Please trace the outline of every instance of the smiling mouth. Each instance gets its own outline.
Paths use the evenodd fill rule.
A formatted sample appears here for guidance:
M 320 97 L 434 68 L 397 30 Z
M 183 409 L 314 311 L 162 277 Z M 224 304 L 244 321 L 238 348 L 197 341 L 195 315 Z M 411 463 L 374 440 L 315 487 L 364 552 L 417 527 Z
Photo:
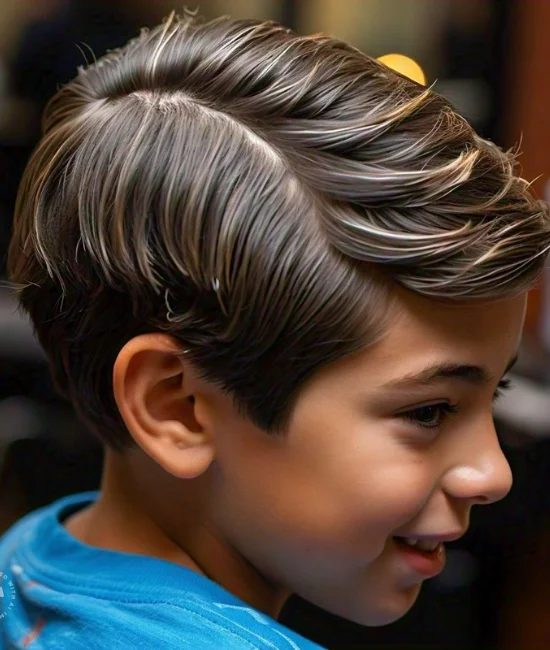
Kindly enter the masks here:
M 410 537 L 396 537 L 392 538 L 395 546 L 394 547 L 402 561 L 415 573 L 424 579 L 434 577 L 442 571 L 445 565 L 445 556 L 446 556 L 444 543 L 438 539 L 422 540 Z
M 466 530 L 462 529 L 463 530 L 444 533 L 440 535 L 420 536 L 393 536 L 394 549 L 397 551 L 399 556 L 405 564 L 417 574 L 427 578 L 434 577 L 442 571 L 445 565 L 446 554 L 445 543 L 455 541 L 460 538 L 465 534 Z

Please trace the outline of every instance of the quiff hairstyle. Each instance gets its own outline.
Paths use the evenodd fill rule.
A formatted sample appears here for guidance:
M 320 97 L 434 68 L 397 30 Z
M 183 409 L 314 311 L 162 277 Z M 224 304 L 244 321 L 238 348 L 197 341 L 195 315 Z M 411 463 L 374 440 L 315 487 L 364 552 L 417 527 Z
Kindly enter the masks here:
M 477 135 L 440 95 L 399 75 L 350 46 L 326 35 L 300 36 L 274 22 L 223 18 L 206 23 L 185 11 L 84 69 L 52 99 L 44 114 L 43 137 L 27 167 L 19 192 L 9 259 L 10 273 L 50 361 L 56 385 L 105 442 L 118 450 L 132 442 L 113 400 L 112 367 L 123 344 L 140 333 L 162 331 L 174 336 L 202 374 L 232 395 L 240 412 L 269 433 L 283 432 L 300 388 L 322 366 L 362 350 L 381 335 L 392 283 L 433 299 L 458 301 L 507 297 L 528 290 L 539 275 L 550 241 L 547 205 L 532 199 L 527 183 L 515 175 L 513 157 Z

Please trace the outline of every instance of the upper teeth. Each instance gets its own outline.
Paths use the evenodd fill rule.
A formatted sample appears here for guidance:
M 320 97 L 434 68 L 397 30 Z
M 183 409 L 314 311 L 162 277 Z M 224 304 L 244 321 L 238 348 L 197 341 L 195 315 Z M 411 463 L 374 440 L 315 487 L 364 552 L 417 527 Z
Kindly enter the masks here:
M 403 538 L 404 542 L 410 545 L 418 548 L 421 550 L 427 551 L 429 552 L 435 550 L 439 544 L 439 541 L 420 540 L 416 538 Z

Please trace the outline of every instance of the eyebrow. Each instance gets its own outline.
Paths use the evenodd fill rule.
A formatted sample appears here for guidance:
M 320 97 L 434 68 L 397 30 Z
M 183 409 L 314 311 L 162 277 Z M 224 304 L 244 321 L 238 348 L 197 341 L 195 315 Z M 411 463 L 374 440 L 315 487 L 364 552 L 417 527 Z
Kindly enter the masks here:
M 434 365 L 420 371 L 420 372 L 391 381 L 384 386 L 386 388 L 410 388 L 414 386 L 425 385 L 429 385 L 442 380 L 449 379 L 461 381 L 476 386 L 487 384 L 491 378 L 487 370 L 480 366 L 454 363 L 443 363 Z M 507 365 L 504 375 L 510 371 L 518 359 L 517 354 Z

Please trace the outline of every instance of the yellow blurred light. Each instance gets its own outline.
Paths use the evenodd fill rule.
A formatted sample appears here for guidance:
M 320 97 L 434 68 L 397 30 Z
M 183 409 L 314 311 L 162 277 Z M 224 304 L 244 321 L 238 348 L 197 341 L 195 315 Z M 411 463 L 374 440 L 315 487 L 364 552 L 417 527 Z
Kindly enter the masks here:
M 392 53 L 379 57 L 378 59 L 381 63 L 418 83 L 424 85 L 426 84 L 426 77 L 424 72 L 419 64 L 411 58 L 401 54 Z

